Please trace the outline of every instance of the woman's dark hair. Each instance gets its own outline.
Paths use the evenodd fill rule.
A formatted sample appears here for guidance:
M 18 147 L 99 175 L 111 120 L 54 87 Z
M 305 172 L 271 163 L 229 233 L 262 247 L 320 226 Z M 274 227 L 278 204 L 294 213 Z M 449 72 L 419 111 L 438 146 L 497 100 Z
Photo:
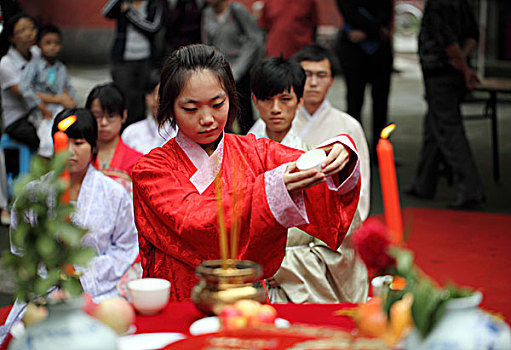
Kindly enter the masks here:
M 53 33 L 51 34 L 57 34 L 59 37 L 61 41 L 62 39 L 62 33 L 60 29 L 53 25 L 49 24 L 42 27 L 38 30 L 36 41 L 39 43 L 42 38 L 47 34 Z
M 175 126 L 174 111 L 174 104 L 192 73 L 207 70 L 216 75 L 221 85 L 227 93 L 229 100 L 229 111 L 228 118 L 233 121 L 237 116 L 239 112 L 238 98 L 235 83 L 230 66 L 224 55 L 214 48 L 203 44 L 197 44 L 182 47 L 174 51 L 164 64 L 160 77 L 159 97 L 158 112 L 156 118 L 160 129 L 168 122 Z
M 296 61 L 300 63 L 304 61 L 320 62 L 326 59 L 329 61 L 331 73 L 332 77 L 335 77 L 339 70 L 339 64 L 337 60 L 331 52 L 331 51 L 321 46 L 316 44 L 312 44 L 305 47 L 298 51 L 291 59 Z
M 36 26 L 37 28 L 37 23 L 35 19 L 26 13 L 24 12 L 19 12 L 14 15 L 8 19 L 4 26 L 3 32 L 2 33 L 2 37 L 8 39 L 6 40 L 10 41 L 10 37 L 14 35 L 14 28 L 19 21 L 20 20 L 24 18 L 26 18 L 32 21 L 35 27 Z
M 37 23 L 35 19 L 26 13 L 24 12 L 19 12 L 8 19 L 8 20 L 5 24 L 4 28 L 4 32 L 7 38 L 11 37 L 14 33 L 14 28 L 20 19 L 26 18 L 30 20 L 34 23 L 34 26 L 37 26 Z
M 292 87 L 299 101 L 302 96 L 306 79 L 305 71 L 298 62 L 278 57 L 268 57 L 257 63 L 250 71 L 250 83 L 252 92 L 258 100 L 263 100 L 284 92 L 284 91 L 290 91 Z
M 98 99 L 102 109 L 110 114 L 118 114 L 122 117 L 126 108 L 125 105 L 125 99 L 123 94 L 117 85 L 113 83 L 108 83 L 101 85 L 96 85 L 91 91 L 87 97 L 85 107 L 90 110 L 93 102 L 96 99 Z
M 96 145 L 98 134 L 98 129 L 96 120 L 93 116 L 90 111 L 84 108 L 69 108 L 58 113 L 54 120 L 52 128 L 52 138 L 58 130 L 58 123 L 63 120 L 72 115 L 76 115 L 76 121 L 70 126 L 69 126 L 65 132 L 69 138 L 80 139 L 85 139 L 91 146 L 93 162 L 97 155 L 97 145 Z

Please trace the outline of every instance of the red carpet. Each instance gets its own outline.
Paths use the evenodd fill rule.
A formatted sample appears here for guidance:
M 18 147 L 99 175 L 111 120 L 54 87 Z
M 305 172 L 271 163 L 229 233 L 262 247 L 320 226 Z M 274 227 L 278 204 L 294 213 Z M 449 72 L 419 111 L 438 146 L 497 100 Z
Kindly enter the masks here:
M 407 243 L 415 255 L 416 264 L 426 273 L 442 284 L 449 280 L 461 286 L 468 286 L 480 290 L 483 294 L 483 301 L 481 306 L 489 311 L 503 315 L 509 325 L 511 320 L 511 215 L 416 208 L 405 208 L 403 212 L 405 231 L 410 232 Z

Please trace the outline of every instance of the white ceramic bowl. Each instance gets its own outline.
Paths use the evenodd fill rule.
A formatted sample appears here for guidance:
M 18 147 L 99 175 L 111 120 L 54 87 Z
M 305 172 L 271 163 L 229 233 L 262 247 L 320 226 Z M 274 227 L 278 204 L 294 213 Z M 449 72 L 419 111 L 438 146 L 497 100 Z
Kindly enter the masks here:
M 142 279 L 130 281 L 127 285 L 130 301 L 138 312 L 145 315 L 155 314 L 165 307 L 169 299 L 170 289 L 170 282 L 164 279 L 154 278 L 144 278 Z
M 296 163 L 297 168 L 301 171 L 307 171 L 305 170 L 316 169 L 319 173 L 322 170 L 321 165 L 327 158 L 325 151 L 321 149 L 315 149 L 310 151 L 306 152 L 300 156 Z
M 372 290 L 372 292 L 373 296 L 377 297 L 378 296 L 382 296 L 388 292 L 390 285 L 391 284 L 393 280 L 393 276 L 391 275 L 382 275 L 384 276 L 379 276 L 375 277 L 371 280 Z

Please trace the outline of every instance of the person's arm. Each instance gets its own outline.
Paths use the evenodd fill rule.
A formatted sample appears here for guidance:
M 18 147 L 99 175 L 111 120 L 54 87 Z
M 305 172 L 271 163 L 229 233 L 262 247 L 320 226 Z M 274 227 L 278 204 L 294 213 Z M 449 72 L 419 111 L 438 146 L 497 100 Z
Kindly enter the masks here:
M 464 75 L 465 81 L 467 88 L 472 89 L 480 82 L 476 74 L 467 64 L 465 56 L 463 54 L 462 50 L 457 43 L 455 43 L 445 47 L 445 51 L 448 57 L 450 63 L 453 68 L 459 71 Z
M 76 266 L 76 272 L 83 272 L 80 278 L 83 288 L 94 297 L 100 297 L 106 293 L 116 290 L 118 282 L 134 261 L 138 253 L 138 235 L 134 224 L 133 213 L 133 207 L 131 199 L 126 191 L 120 189 L 110 193 L 110 198 L 113 210 L 111 217 L 115 222 L 112 226 L 115 230 L 109 233 L 109 236 L 102 237 L 98 237 L 98 239 L 110 241 L 108 249 L 104 252 L 91 259 L 85 269 Z
M 33 87 L 39 73 L 37 68 L 37 64 L 34 62 L 26 65 L 25 69 L 22 71 L 20 81 L 16 88 L 19 95 L 29 110 L 37 108 L 42 114 L 43 118 L 48 119 L 52 119 L 53 115 L 46 107 L 45 103 L 49 103 L 40 98 L 38 93 L 34 91 Z
M 137 11 L 131 6 L 128 7 L 125 13 L 126 19 L 137 28 L 142 31 L 151 34 L 156 33 L 161 27 L 163 23 L 163 8 L 155 1 L 154 15 L 148 19 L 142 17 L 138 11 Z M 146 6 L 145 2 L 142 6 Z
M 252 14 L 241 4 L 235 2 L 230 5 L 231 7 L 232 16 L 235 16 L 234 21 L 236 25 L 237 21 L 243 32 L 238 34 L 245 36 L 243 43 L 239 51 L 240 53 L 234 62 L 231 63 L 233 74 L 236 81 L 245 76 L 252 65 L 258 60 L 263 49 L 263 34 Z
M 112 19 L 117 19 L 120 17 L 123 12 L 121 8 L 121 6 L 124 2 L 124 0 L 108 0 L 105 4 L 102 10 L 102 14 L 106 17 Z
M 70 81 L 69 76 L 67 72 L 67 68 L 63 65 L 62 66 L 62 73 L 64 77 L 64 94 L 68 96 L 74 103 L 74 106 L 76 106 L 76 91 Z M 71 107 L 66 107 L 69 108 L 73 108 Z
M 390 19 L 386 12 L 382 11 L 381 16 L 374 16 L 365 12 L 357 0 L 337 0 L 337 4 L 345 22 L 349 23 L 355 32 L 357 36 L 361 38 L 360 40 L 366 39 L 359 31 L 364 33 L 368 39 L 379 40 L 382 34 L 382 28 L 386 27 L 389 23 Z M 390 0 L 380 0 L 382 1 L 391 2 Z
M 477 46 L 477 41 L 473 38 L 469 38 L 465 39 L 463 46 L 461 49 L 462 56 L 466 59 L 476 50 Z
M 280 203 L 285 196 L 280 188 L 286 188 L 290 175 L 295 175 L 295 183 L 300 182 L 300 186 L 309 188 L 301 189 L 287 190 L 299 212 L 303 216 L 306 223 L 299 226 L 299 228 L 324 242 L 333 249 L 337 249 L 349 227 L 357 206 L 360 192 L 360 177 L 358 153 L 351 138 L 347 135 L 338 135 L 317 147 L 329 150 L 326 165 L 323 170 L 328 175 L 322 179 L 313 178 L 319 176 L 311 174 L 315 171 L 295 172 L 295 162 L 298 156 L 287 149 L 284 155 L 280 149 L 269 153 L 277 153 L 277 159 L 289 159 L 289 154 L 295 159 L 289 164 L 285 164 L 267 173 L 276 172 L 286 165 L 288 173 L 283 172 L 280 178 L 276 177 L 274 185 L 267 184 L 266 192 L 270 204 L 274 196 L 276 204 Z M 285 219 L 289 214 L 282 215 L 276 210 L 272 213 L 278 218 Z M 286 227 L 298 226 L 290 223 Z M 275 143 L 271 143 L 272 148 L 276 148 Z M 317 184 L 317 181 L 326 182 Z M 348 152 L 349 158 L 345 157 Z

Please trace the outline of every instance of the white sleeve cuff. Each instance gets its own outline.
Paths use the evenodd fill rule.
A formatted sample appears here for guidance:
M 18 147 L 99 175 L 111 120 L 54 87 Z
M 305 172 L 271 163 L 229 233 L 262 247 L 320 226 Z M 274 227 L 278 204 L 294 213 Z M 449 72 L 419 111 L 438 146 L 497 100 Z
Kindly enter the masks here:
M 326 182 L 328 189 L 336 192 L 341 195 L 349 192 L 355 188 L 359 180 L 360 176 L 360 162 L 359 155 L 352 140 L 346 135 L 339 135 L 324 142 L 316 147 L 319 148 L 330 145 L 334 143 L 338 142 L 350 148 L 351 151 L 357 156 L 357 160 L 355 165 L 350 175 L 346 179 L 343 183 L 336 187 L 334 181 L 331 176 L 326 177 Z
M 264 176 L 266 197 L 271 211 L 277 222 L 286 228 L 288 228 L 309 223 L 305 207 L 303 193 L 301 190 L 290 195 L 284 183 L 283 175 L 286 169 L 288 164 L 286 163 L 270 171 L 267 171 Z

